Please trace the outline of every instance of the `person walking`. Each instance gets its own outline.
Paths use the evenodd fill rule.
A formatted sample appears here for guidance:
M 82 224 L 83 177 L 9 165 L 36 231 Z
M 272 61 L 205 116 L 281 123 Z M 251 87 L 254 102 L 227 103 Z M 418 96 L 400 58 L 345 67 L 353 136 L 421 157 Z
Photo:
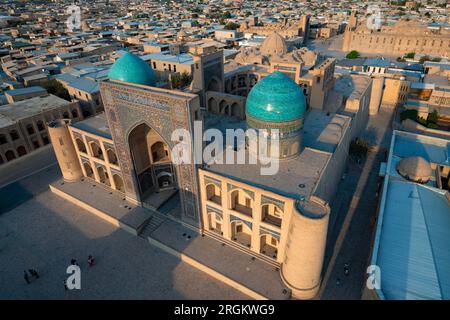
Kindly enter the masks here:
M 71 261 L 71 265 L 74 265 L 79 266 L 79 265 L 76 260 L 77 259 L 73 259 L 72 257 Z
M 345 276 L 348 276 L 349 274 L 349 263 L 345 263 L 344 266 L 344 272 Z
M 68 289 L 67 284 L 65 279 L 63 280 L 65 291 L 69 290 Z
M 88 258 L 88 264 L 91 268 L 93 266 L 95 261 L 93 257 L 91 256 L 93 255 L 89 255 Z
M 30 285 L 30 282 L 28 274 L 26 270 L 24 270 L 24 279 L 28 285 L 29 283 Z
M 37 280 L 39 277 L 39 275 L 35 269 L 30 269 L 28 270 L 32 277 L 35 277 Z

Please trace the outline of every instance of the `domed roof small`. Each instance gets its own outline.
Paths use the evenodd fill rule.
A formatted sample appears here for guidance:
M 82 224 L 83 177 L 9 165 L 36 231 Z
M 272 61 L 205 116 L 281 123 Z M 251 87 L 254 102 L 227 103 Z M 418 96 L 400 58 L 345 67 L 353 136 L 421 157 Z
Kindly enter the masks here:
M 150 86 L 155 86 L 156 82 L 154 73 L 150 66 L 147 63 L 137 56 L 128 52 L 126 52 L 122 57 L 117 60 L 110 69 L 108 75 L 111 80 L 118 80 L 120 81 L 138 84 Z
M 276 32 L 274 32 L 265 39 L 261 46 L 260 51 L 262 54 L 267 55 L 282 55 L 287 54 L 288 50 L 285 39 L 280 35 Z
M 399 174 L 405 178 L 411 181 L 422 183 L 427 183 L 430 179 L 432 174 L 432 170 L 429 162 L 423 158 L 417 156 L 415 157 L 408 157 L 401 160 L 398 164 L 396 168 Z
M 304 94 L 298 84 L 286 75 L 277 71 L 261 79 L 252 89 L 249 94 L 246 101 L 246 112 L 248 116 L 261 120 L 278 122 L 295 120 L 303 117 L 306 110 L 306 103 Z

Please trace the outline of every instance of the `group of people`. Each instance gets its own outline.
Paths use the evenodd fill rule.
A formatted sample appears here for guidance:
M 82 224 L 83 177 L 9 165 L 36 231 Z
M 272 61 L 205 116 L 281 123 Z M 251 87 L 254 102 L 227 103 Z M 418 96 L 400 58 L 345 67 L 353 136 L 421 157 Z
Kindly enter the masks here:
M 345 263 L 344 265 L 343 272 L 344 270 L 344 275 L 347 276 L 349 275 L 350 271 L 350 265 L 349 263 Z M 341 279 L 339 278 L 337 278 L 336 283 L 339 286 L 341 283 Z
M 89 255 L 87 260 L 89 267 L 92 267 L 94 265 L 95 261 L 92 255 Z M 79 267 L 80 267 L 76 259 L 72 258 L 70 262 L 70 265 L 75 265 Z M 63 280 L 64 287 L 67 292 L 68 289 L 66 279 Z
M 88 264 L 90 267 L 94 265 L 95 261 L 92 255 L 89 255 L 87 260 Z M 76 259 L 72 258 L 71 261 L 71 265 L 74 265 L 79 266 L 79 265 Z
M 28 269 L 28 273 L 27 270 L 24 270 L 24 278 L 27 284 L 30 284 L 31 281 L 29 280 L 32 278 L 38 279 L 39 277 L 39 276 L 38 272 L 34 269 Z
M 37 279 L 40 277 L 39 276 L 38 272 L 34 269 L 28 269 L 28 271 L 26 270 L 24 270 L 24 279 L 28 285 L 29 284 L 31 283 L 31 279 Z M 89 267 L 92 267 L 95 263 L 95 261 L 92 255 L 89 255 L 87 260 Z M 79 265 L 76 259 L 72 258 L 70 263 L 71 265 L 75 265 L 79 267 Z M 66 285 L 66 280 L 64 280 L 64 286 L 65 290 L 68 290 L 67 283 Z

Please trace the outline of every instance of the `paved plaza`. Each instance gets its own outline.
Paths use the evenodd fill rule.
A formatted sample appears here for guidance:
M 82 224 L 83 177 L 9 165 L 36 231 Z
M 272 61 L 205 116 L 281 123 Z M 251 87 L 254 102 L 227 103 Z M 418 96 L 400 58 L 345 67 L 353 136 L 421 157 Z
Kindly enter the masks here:
M 0 233 L 0 299 L 249 299 L 245 295 L 223 283 L 214 279 L 170 255 L 150 245 L 146 240 L 132 235 L 63 200 L 48 190 L 48 184 L 58 178 L 60 174 L 57 167 L 51 167 L 1 190 Z M 81 266 L 81 291 L 64 291 L 63 280 L 68 276 L 65 272 L 72 258 L 77 259 Z M 23 269 L 35 268 L 42 276 L 27 286 L 23 278 Z M 93 255 L 97 261 L 96 265 L 89 268 L 86 261 L 89 254 Z

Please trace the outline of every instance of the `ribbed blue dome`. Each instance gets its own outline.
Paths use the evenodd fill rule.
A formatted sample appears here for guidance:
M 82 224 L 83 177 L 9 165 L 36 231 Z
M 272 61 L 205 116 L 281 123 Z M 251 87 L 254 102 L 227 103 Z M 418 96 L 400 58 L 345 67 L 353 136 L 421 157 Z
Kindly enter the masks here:
M 111 80 L 120 80 L 120 81 L 144 85 L 151 86 L 155 86 L 156 81 L 154 73 L 150 66 L 147 63 L 137 56 L 128 52 L 126 52 L 122 57 L 117 60 L 110 69 L 108 75 Z
M 299 85 L 286 75 L 277 71 L 261 79 L 252 89 L 249 94 L 246 101 L 246 112 L 249 116 L 265 121 L 274 121 L 278 122 L 295 120 L 303 117 L 306 110 L 306 104 L 305 97 Z

